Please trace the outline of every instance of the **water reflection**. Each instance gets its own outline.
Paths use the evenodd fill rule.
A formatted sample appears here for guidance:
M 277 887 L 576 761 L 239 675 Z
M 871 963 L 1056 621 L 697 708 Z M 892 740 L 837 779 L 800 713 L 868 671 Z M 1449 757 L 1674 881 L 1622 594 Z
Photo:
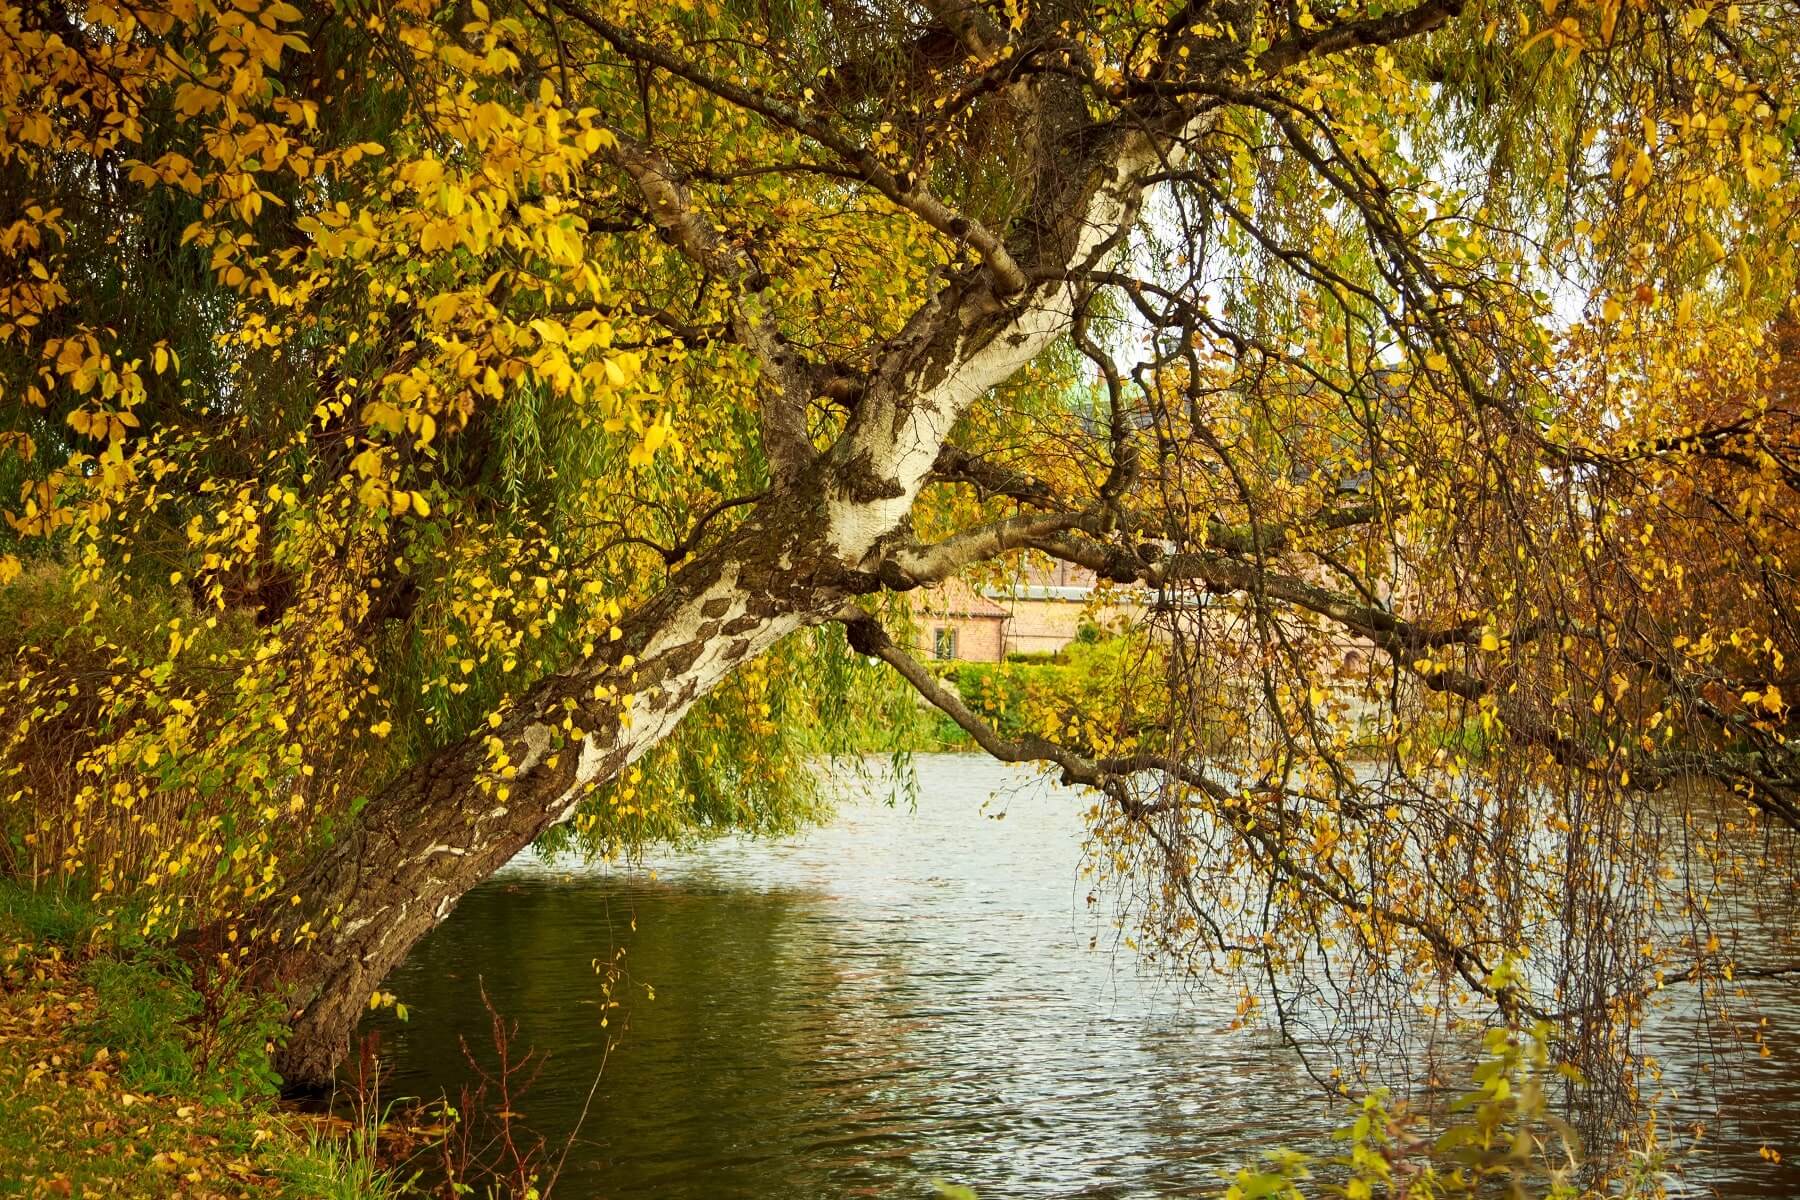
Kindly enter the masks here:
M 412 1009 L 407 1025 L 376 1019 L 396 1073 L 388 1090 L 432 1096 L 466 1079 L 457 1039 L 478 1042 L 488 1026 L 476 983 L 549 1059 L 524 1106 L 527 1120 L 559 1146 L 572 1130 L 609 1038 L 623 1030 L 557 1190 L 561 1197 L 791 1197 L 929 1194 L 933 1177 L 971 1184 L 985 1197 L 1165 1197 L 1215 1194 L 1222 1173 L 1267 1144 L 1304 1145 L 1334 1122 L 1294 1057 L 1267 1038 L 1230 1029 L 1229 999 L 1183 996 L 1139 971 L 1089 914 L 1079 876 L 1079 800 L 981 758 L 924 759 L 917 809 L 851 801 L 830 826 L 781 844 L 726 841 L 650 862 L 640 872 L 587 871 L 524 859 L 469 895 L 388 984 Z M 1744 1122 L 1715 1134 L 1704 1178 L 1731 1197 L 1800 1195 L 1800 1173 L 1755 1158 L 1761 1139 L 1793 1149 L 1800 1081 L 1791 1039 L 1733 1086 Z M 602 1029 L 600 965 L 622 947 L 625 976 L 610 1028 Z M 1689 1093 L 1701 1059 L 1670 1055 L 1670 1085 Z

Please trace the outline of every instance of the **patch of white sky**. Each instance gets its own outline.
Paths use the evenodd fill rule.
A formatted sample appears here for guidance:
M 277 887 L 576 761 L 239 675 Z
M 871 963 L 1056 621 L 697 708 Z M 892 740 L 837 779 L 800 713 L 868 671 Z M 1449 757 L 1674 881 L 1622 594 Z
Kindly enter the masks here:
M 1222 223 L 1214 220 L 1208 244 L 1195 244 L 1188 232 L 1203 227 L 1192 206 L 1203 201 L 1167 182 L 1156 185 L 1146 198 L 1140 222 L 1120 252 L 1122 271 L 1176 293 L 1222 325 L 1230 325 L 1236 285 L 1254 275 L 1260 264 L 1217 233 Z M 1548 215 L 1534 217 L 1516 232 L 1528 251 L 1523 255 L 1524 285 L 1539 295 L 1543 308 L 1540 321 L 1551 338 L 1560 337 L 1591 316 L 1600 279 L 1599 264 L 1573 252 Z M 1440 144 L 1423 154 L 1407 130 L 1396 133 L 1400 153 L 1420 166 L 1430 184 L 1414 193 L 1427 220 L 1474 214 L 1494 189 L 1489 162 L 1473 148 Z M 1153 327 L 1131 303 L 1124 303 L 1104 334 L 1104 346 L 1124 372 L 1152 363 L 1167 349 L 1166 334 Z M 1400 364 L 1407 349 L 1391 328 L 1371 349 L 1370 358 L 1386 367 Z M 1325 217 L 1343 230 L 1360 220 L 1341 197 L 1326 207 Z M 1584 167 L 1591 172 L 1605 169 L 1599 148 L 1590 147 Z M 1392 300 L 1393 315 L 1404 318 L 1403 301 Z M 1293 276 L 1296 289 L 1304 284 Z M 1280 155 L 1279 147 L 1265 152 Z

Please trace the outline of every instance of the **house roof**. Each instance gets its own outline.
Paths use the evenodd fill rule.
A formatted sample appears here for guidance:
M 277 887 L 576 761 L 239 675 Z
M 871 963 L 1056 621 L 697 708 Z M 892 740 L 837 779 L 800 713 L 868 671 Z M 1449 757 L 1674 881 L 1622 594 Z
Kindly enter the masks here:
M 977 592 L 962 581 L 953 579 L 941 585 L 915 593 L 915 606 L 919 611 L 933 616 L 1005 620 L 1010 615 L 1007 609 Z

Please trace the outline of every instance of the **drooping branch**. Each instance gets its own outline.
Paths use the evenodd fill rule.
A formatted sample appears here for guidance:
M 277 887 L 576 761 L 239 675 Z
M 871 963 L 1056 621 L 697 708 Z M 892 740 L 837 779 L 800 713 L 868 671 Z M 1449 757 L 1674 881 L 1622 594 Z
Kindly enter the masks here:
M 1132 777 L 1153 773 L 1208 797 L 1208 812 L 1261 853 L 1271 870 L 1290 877 L 1350 915 L 1379 913 L 1383 920 L 1420 936 L 1473 991 L 1534 1018 L 1550 1015 L 1492 981 L 1492 967 L 1473 949 L 1435 923 L 1416 914 L 1376 904 L 1371 896 L 1359 894 L 1349 880 L 1331 877 L 1299 860 L 1283 839 L 1281 823 L 1260 818 L 1254 807 L 1238 803 L 1235 791 L 1211 776 L 1201 764 L 1143 750 L 1122 756 L 1094 758 L 1033 733 L 1009 740 L 973 711 L 955 690 L 945 685 L 895 643 L 874 618 L 852 607 L 839 615 L 853 650 L 885 662 L 925 699 L 956 722 L 987 753 L 1003 763 L 1048 763 L 1060 768 L 1064 786 L 1085 786 L 1104 793 L 1163 849 L 1195 919 L 1211 924 L 1222 948 L 1230 948 L 1210 916 L 1210 909 L 1192 892 L 1186 865 L 1188 858 L 1148 817 L 1185 806 L 1179 801 L 1138 801 L 1127 787 Z
M 949 716 L 991 756 L 1005 763 L 1048 762 L 1062 768 L 1064 784 L 1090 787 L 1114 794 L 1123 780 L 1140 772 L 1159 771 L 1222 802 L 1229 798 L 1231 791 L 1195 764 L 1186 764 L 1148 752 L 1098 759 L 1089 758 L 1068 747 L 1030 733 L 1016 739 L 1005 738 L 971 709 L 961 698 L 897 645 L 874 618 L 853 607 L 839 614 L 852 650 L 885 662 L 928 701 Z

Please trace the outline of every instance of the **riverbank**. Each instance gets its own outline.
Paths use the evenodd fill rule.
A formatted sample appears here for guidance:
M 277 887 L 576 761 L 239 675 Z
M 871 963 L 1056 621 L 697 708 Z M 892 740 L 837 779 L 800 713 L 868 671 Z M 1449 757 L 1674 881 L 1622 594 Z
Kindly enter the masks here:
M 150 1198 L 324 1200 L 393 1200 L 402 1190 L 398 1179 L 374 1163 L 374 1137 L 341 1121 L 289 1111 L 275 1104 L 258 1019 L 242 1005 L 193 1012 L 198 995 L 153 955 L 120 948 L 79 904 L 9 888 L 0 892 L 0 1165 L 0 1196 Z
M 916 805 L 850 793 L 831 824 L 781 843 L 735 837 L 669 850 L 632 871 L 532 858 L 479 886 L 384 986 L 403 1002 L 367 1014 L 358 1061 L 384 1067 L 381 1099 L 424 1099 L 430 1129 L 353 1126 L 276 1105 L 264 1048 L 279 1031 L 267 1009 L 184 972 L 156 947 L 115 935 L 101 913 L 58 895 L 0 886 L 0 1195 L 399 1200 L 402 1195 L 717 1200 L 729 1196 L 932 1195 L 935 1180 L 952 1180 L 987 1200 L 1079 1195 L 1099 1182 L 1154 1196 L 1324 1198 L 1360 1171 L 1375 1196 L 1402 1194 L 1387 1182 L 1433 1179 L 1407 1195 L 1466 1196 L 1516 1180 L 1527 1197 L 1657 1197 L 1677 1166 L 1650 1127 L 1610 1151 L 1617 1171 L 1579 1187 L 1549 1102 L 1562 1083 L 1543 1030 L 1497 1030 L 1444 1071 L 1473 1081 L 1453 1106 L 1329 1105 L 1289 1050 L 1234 1022 L 1232 1002 L 1170 993 L 1159 980 L 1100 950 L 1079 893 L 1081 797 L 982 757 L 924 758 Z M 1793 1196 L 1769 1160 L 1749 1177 L 1723 1157 L 1700 1163 L 1696 1184 L 1735 1198 Z M 1748 1098 L 1779 1122 L 1794 1094 L 1784 1074 Z M 1759 1162 L 1746 1132 L 1716 1150 Z

